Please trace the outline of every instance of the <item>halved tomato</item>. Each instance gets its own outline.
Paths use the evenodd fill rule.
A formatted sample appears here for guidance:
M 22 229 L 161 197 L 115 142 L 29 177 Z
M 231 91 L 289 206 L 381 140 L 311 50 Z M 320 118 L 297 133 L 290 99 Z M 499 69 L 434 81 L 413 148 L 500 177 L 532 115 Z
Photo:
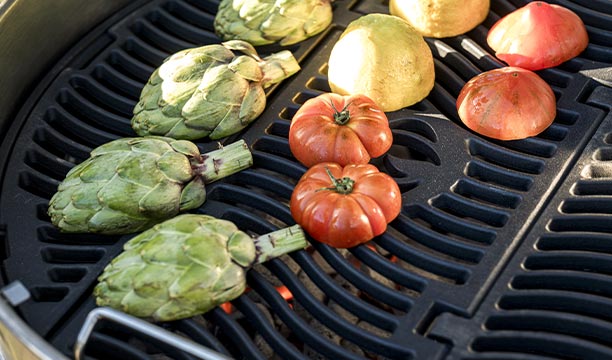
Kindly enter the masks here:
M 545 130 L 553 121 L 556 115 L 556 98 L 550 86 L 534 72 L 516 67 L 503 67 L 482 73 L 469 80 L 462 89 L 457 99 L 456 105 L 460 119 L 467 127 L 480 134 L 489 137 L 502 140 L 514 140 L 536 135 Z
M 495 52 L 495 56 L 511 66 L 520 67 L 531 70 L 537 70 L 556 66 L 579 55 L 588 45 L 589 40 L 585 25 L 577 14 L 564 7 L 540 1 L 534 1 L 506 15 L 493 25 L 488 34 L 487 43 Z

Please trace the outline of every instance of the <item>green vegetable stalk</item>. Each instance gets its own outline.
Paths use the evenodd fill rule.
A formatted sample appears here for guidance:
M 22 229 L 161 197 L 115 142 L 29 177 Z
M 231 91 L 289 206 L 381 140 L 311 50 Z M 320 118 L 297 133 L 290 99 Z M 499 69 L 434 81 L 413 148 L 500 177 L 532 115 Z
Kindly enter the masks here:
M 191 141 L 152 136 L 138 138 L 122 138 L 100 146 L 92 151 L 90 157 L 70 170 L 49 203 L 48 213 L 53 224 L 62 231 L 76 233 L 126 234 L 144 230 L 181 212 L 200 207 L 206 200 L 205 185 L 249 167 L 253 164 L 252 154 L 243 140 L 202 155 L 197 146 Z
M 287 78 L 301 69 L 290 51 L 284 50 L 260 59 L 254 47 L 245 41 L 233 40 L 222 43 L 184 50 L 169 57 L 151 76 L 148 82 L 143 88 L 139 101 L 133 110 L 132 127 L 139 136 L 156 135 L 191 140 L 207 137 L 218 139 L 237 133 L 258 117 L 266 107 L 266 97 L 264 89 Z
M 294 44 L 304 40 L 321 32 L 331 24 L 333 15 L 331 0 L 222 0 L 218 8 L 214 23 L 215 31 L 223 40 L 238 39 L 246 41 L 255 46 L 269 44 L 277 42 L 283 46 Z
M 246 289 L 245 273 L 252 266 L 289 252 L 304 248 L 307 244 L 304 232 L 298 225 L 276 231 L 253 239 L 237 228 L 232 222 L 205 215 L 184 214 L 159 224 L 135 237 L 125 244 L 124 251 L 105 268 L 94 291 L 97 305 L 113 307 L 132 315 L 157 321 L 169 321 L 193 316 L 207 312 L 216 306 L 240 296 Z

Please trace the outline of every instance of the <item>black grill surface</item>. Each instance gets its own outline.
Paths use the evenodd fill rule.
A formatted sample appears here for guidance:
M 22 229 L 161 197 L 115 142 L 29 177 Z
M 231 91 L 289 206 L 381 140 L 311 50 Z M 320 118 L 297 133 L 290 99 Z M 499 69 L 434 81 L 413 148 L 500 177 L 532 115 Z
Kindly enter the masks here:
M 454 102 L 464 82 L 481 72 L 501 66 L 485 43 L 488 29 L 499 18 L 527 2 L 522 0 L 492 0 L 491 12 L 484 23 L 466 35 L 440 40 L 428 39 L 436 64 L 436 84 L 430 95 L 419 104 L 388 114 L 394 137 L 392 150 L 372 163 L 395 178 L 403 193 L 403 210 L 386 232 L 371 243 L 345 251 L 312 242 L 312 248 L 291 254 L 249 271 L 249 291 L 233 302 L 232 314 L 218 308 L 205 315 L 160 325 L 234 358 L 259 359 L 360 359 L 612 359 L 612 89 L 592 75 L 612 66 L 612 3 L 607 0 L 552 1 L 576 11 L 587 25 L 591 42 L 584 54 L 558 67 L 537 72 L 554 88 L 558 113 L 553 125 L 539 136 L 519 141 L 492 141 L 467 130 L 458 119 Z M 31 327 L 68 356 L 87 313 L 95 306 L 90 293 L 102 269 L 120 250 L 129 236 L 65 235 L 54 229 L 46 214 L 48 201 L 69 169 L 86 158 L 91 148 L 120 137 L 135 136 L 128 121 L 141 89 L 153 70 L 170 54 L 184 48 L 220 42 L 211 28 L 218 1 L 196 0 L 137 1 L 81 41 L 41 82 L 13 123 L 1 147 L 3 179 L 0 196 L 0 231 L 3 283 L 22 280 L 33 296 L 17 310 Z M 209 186 L 209 200 L 197 211 L 230 220 L 254 235 L 294 224 L 287 205 L 292 189 L 305 170 L 291 155 L 287 138 L 291 117 L 306 100 L 328 91 L 326 63 L 333 45 L 349 22 L 366 13 L 388 13 L 388 2 L 380 0 L 336 0 L 333 25 L 324 33 L 290 48 L 303 67 L 299 73 L 268 91 L 267 110 L 244 132 L 224 142 L 244 138 L 254 151 L 254 167 Z M 119 327 L 107 326 L 93 333 L 86 355 L 101 359 L 193 358 Z M 287 303 L 275 289 L 285 285 L 294 297 Z M 217 148 L 217 142 L 197 142 L 203 152 Z M 269 46 L 258 49 L 263 54 L 281 49 Z

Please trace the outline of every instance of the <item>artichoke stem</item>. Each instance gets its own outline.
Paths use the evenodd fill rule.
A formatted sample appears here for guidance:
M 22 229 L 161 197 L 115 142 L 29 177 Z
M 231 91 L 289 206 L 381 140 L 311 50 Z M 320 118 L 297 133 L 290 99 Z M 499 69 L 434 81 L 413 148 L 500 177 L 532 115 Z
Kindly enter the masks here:
M 299 225 L 295 225 L 290 227 L 279 230 L 266 234 L 254 239 L 256 254 L 255 264 L 264 262 L 290 252 L 305 248 L 308 244 L 305 234 Z
M 291 52 L 287 50 L 285 50 L 272 54 L 264 58 L 259 64 L 263 74 L 263 78 L 261 81 L 261 85 L 264 89 L 289 77 L 299 71 L 300 67 L 297 61 L 294 57 Z
M 196 165 L 194 170 L 201 175 L 206 184 L 211 183 L 218 180 L 250 167 L 253 163 L 253 159 L 252 154 L 244 140 L 240 140 L 220 148 L 220 149 L 209 152 L 202 155 L 203 162 Z

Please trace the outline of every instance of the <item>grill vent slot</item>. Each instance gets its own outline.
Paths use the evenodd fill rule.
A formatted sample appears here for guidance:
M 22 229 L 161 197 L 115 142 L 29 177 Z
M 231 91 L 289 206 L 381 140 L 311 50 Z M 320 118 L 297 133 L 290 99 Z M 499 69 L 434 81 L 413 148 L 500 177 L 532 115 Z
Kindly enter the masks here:
M 35 286 L 30 288 L 29 289 L 33 300 L 37 302 L 59 302 L 63 300 L 68 294 L 70 288 L 63 286 Z
M 67 267 L 54 267 L 49 270 L 48 274 L 52 281 L 56 282 L 77 283 L 84 278 L 87 274 L 87 269 L 73 266 Z
M 510 171 L 500 167 L 485 163 L 478 160 L 472 160 L 467 164 L 466 174 L 473 179 L 507 188 L 513 190 L 524 192 L 528 192 L 533 184 L 533 177 Z
M 408 217 L 401 216 L 393 222 L 393 226 L 414 241 L 432 250 L 464 262 L 477 263 L 484 254 L 483 245 L 492 243 L 495 238 L 495 231 L 458 219 L 439 211 L 420 205 L 414 205 L 406 210 Z
M 543 170 L 546 163 L 542 160 L 507 151 L 478 139 L 471 138 L 468 143 L 469 154 L 492 164 L 513 170 L 531 174 L 540 174 Z
M 71 245 L 67 246 L 54 245 L 41 248 L 41 253 L 44 260 L 49 263 L 58 264 L 85 263 L 95 263 L 101 260 L 105 254 L 104 250 L 99 248 L 77 247 Z
M 505 211 L 488 206 L 447 193 L 444 193 L 432 199 L 431 204 L 436 208 L 446 212 L 454 216 L 468 220 L 475 220 L 492 227 L 503 227 L 509 219 L 509 214 Z
M 19 174 L 19 187 L 32 194 L 42 198 L 49 199 L 56 192 L 59 182 L 52 179 L 38 172 L 31 170 L 33 171 L 28 172 L 24 172 Z

